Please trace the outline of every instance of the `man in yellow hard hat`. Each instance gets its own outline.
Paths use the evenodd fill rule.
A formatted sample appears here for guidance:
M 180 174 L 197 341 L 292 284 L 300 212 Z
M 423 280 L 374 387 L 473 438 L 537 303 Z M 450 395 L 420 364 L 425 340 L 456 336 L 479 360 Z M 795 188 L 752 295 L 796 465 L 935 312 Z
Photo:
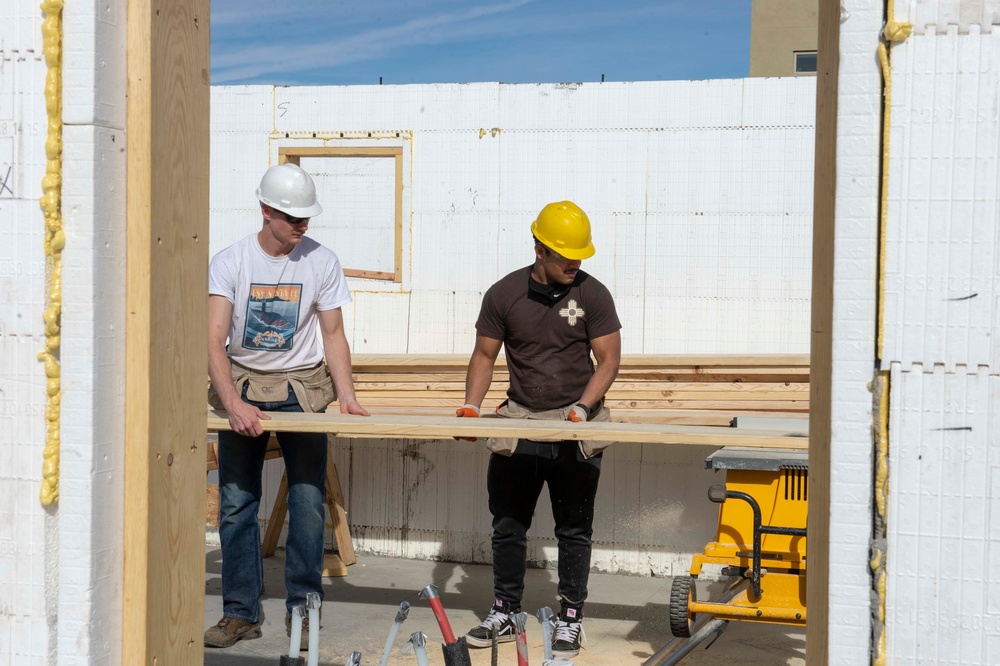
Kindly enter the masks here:
M 581 262 L 595 254 L 588 216 L 574 202 L 562 201 L 545 206 L 532 225 L 535 263 L 510 273 L 487 290 L 476 325 L 477 339 L 467 372 L 465 402 L 456 415 L 476 418 L 491 383 L 494 365 L 500 349 L 504 346 L 510 378 L 507 400 L 496 410 L 500 417 L 585 421 L 610 421 L 610 415 L 602 400 L 618 373 L 621 351 L 620 324 L 611 294 L 603 284 L 580 269 Z M 499 642 L 516 639 L 511 617 L 521 610 L 527 551 L 527 534 L 543 483 L 548 485 L 558 543 L 558 593 L 561 605 L 553 637 L 553 657 L 571 657 L 578 654 L 581 645 L 583 610 L 589 576 L 594 505 L 600 472 L 603 442 L 575 441 L 552 442 L 491 438 L 487 442 L 491 451 L 487 480 L 493 531 L 492 541 L 495 601 L 486 619 L 466 635 L 467 644 L 480 648 L 491 644 L 491 627 L 498 626 Z M 591 360 L 592 352 L 598 363 L 596 370 Z

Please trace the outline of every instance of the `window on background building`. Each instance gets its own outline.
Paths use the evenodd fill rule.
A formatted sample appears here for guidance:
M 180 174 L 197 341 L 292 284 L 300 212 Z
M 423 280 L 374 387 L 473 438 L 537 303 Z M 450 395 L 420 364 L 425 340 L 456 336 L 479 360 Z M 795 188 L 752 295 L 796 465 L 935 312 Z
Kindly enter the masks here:
M 795 73 L 817 73 L 817 51 L 794 52 L 795 64 Z

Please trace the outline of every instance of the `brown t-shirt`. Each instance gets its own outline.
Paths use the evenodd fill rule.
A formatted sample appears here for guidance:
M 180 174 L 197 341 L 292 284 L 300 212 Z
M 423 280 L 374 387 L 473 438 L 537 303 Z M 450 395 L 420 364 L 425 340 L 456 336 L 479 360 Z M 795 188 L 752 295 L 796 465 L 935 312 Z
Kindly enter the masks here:
M 566 406 L 579 399 L 594 372 L 591 354 L 590 340 L 617 332 L 621 327 L 610 292 L 598 280 L 581 270 L 573 283 L 562 297 L 556 300 L 540 295 L 529 288 L 531 265 L 511 273 L 494 284 L 485 294 L 476 327 L 479 334 L 504 341 L 510 378 L 508 397 L 516 402 L 533 409 L 553 409 Z

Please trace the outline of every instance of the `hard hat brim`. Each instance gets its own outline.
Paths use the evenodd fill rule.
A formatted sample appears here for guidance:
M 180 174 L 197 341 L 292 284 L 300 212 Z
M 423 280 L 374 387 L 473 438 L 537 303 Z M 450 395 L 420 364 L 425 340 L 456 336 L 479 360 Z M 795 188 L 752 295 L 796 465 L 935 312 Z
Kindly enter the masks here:
M 569 260 L 583 260 L 591 258 L 595 254 L 596 250 L 592 242 L 585 247 L 578 249 L 563 248 L 558 250 L 551 247 L 544 243 L 542 244 L 544 245 L 561 256 Z
M 267 200 L 258 193 L 258 198 L 260 202 L 274 209 L 293 217 L 300 218 L 310 218 L 318 216 L 322 213 L 322 207 L 317 200 L 313 205 L 306 207 L 294 207 L 277 205 Z

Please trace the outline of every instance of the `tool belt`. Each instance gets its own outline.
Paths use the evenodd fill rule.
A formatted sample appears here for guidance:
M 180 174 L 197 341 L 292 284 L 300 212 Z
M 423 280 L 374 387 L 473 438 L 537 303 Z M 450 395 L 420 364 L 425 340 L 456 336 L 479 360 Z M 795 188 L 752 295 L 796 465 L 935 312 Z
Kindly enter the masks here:
M 497 407 L 496 413 L 499 417 L 520 419 L 566 421 L 570 412 L 576 403 L 558 409 L 540 410 L 535 410 L 515 402 L 511 399 L 507 399 Z M 517 446 L 518 438 L 487 438 L 487 446 L 492 452 L 507 456 L 513 455 Z M 613 442 L 588 440 L 578 440 L 578 447 L 586 460 L 605 450 Z M 602 401 L 601 406 L 592 412 L 587 421 L 611 422 L 611 413 Z
M 247 399 L 257 402 L 282 402 L 288 399 L 289 389 L 293 392 L 304 413 L 323 413 L 329 404 L 338 397 L 325 361 L 314 367 L 300 370 L 271 372 L 254 370 L 231 361 L 231 375 L 237 393 L 242 396 L 243 388 L 247 385 Z M 215 409 L 224 409 L 214 387 L 209 387 L 209 404 Z

